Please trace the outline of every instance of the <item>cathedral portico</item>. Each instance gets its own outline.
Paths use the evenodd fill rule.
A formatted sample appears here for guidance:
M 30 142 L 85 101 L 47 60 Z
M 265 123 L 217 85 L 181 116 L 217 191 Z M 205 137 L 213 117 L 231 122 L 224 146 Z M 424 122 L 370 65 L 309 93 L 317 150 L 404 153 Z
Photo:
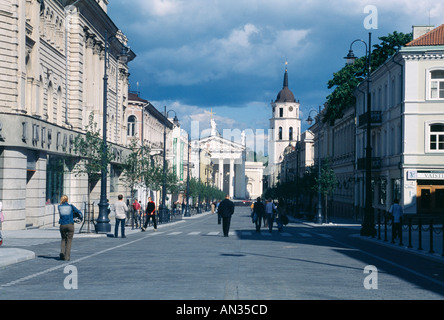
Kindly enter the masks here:
M 211 119 L 211 135 L 207 137 L 203 138 L 199 141 L 200 148 L 208 151 L 210 155 L 212 164 L 214 164 L 213 175 L 215 186 L 227 194 L 232 198 L 244 199 L 246 195 L 245 166 L 246 152 L 245 144 L 242 144 L 243 140 L 239 143 L 232 141 L 221 136 L 217 131 L 214 119 Z

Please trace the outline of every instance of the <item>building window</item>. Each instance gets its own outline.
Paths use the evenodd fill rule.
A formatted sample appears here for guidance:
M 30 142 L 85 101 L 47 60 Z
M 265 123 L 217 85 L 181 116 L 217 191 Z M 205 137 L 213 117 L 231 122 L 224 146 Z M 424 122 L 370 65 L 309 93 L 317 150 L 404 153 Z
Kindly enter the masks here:
M 436 71 L 431 71 L 431 83 L 430 87 L 431 89 L 430 95 L 431 93 L 431 99 L 444 99 L 444 70 L 434 70 Z
M 283 108 L 279 108 L 279 117 L 281 117 L 282 119 L 283 115 Z
M 282 127 L 279 127 L 279 134 L 278 139 L 281 140 L 282 140 Z
M 387 196 L 387 180 L 383 178 L 379 180 L 379 204 L 384 205 L 386 204 Z
M 402 183 L 401 179 L 392 179 L 392 204 L 397 198 L 397 200 L 401 200 L 401 194 L 402 190 L 401 185 L 402 187 Z
M 132 115 L 128 117 L 127 133 L 127 137 L 128 136 L 132 137 L 135 136 L 135 131 L 136 117 L 133 115 Z
M 430 136 L 429 134 L 430 140 L 430 151 L 444 151 L 444 124 L 434 124 L 430 125 Z
M 63 193 L 64 179 L 64 162 L 63 158 L 50 155 L 47 161 L 46 174 L 46 204 L 56 204 L 60 202 L 60 199 Z
M 110 180 L 110 191 L 111 193 L 116 192 L 118 192 L 118 186 L 119 178 L 121 171 L 117 165 L 111 164 L 110 167 L 110 176 L 109 174 Z
M 289 130 L 289 139 L 290 141 L 293 140 L 293 127 L 290 127 Z

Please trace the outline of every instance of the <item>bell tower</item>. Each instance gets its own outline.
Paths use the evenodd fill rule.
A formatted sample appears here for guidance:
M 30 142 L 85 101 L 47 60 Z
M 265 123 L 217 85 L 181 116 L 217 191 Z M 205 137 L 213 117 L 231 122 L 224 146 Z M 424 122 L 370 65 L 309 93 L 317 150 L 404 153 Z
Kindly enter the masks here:
M 270 118 L 269 151 L 269 163 L 271 179 L 269 182 L 271 187 L 277 183 L 278 165 L 283 159 L 285 148 L 290 145 L 295 145 L 300 139 L 301 132 L 300 107 L 300 103 L 295 98 L 288 86 L 288 79 L 287 62 L 286 65 L 282 89 L 278 94 L 276 100 L 271 102 L 272 112 L 272 117 Z

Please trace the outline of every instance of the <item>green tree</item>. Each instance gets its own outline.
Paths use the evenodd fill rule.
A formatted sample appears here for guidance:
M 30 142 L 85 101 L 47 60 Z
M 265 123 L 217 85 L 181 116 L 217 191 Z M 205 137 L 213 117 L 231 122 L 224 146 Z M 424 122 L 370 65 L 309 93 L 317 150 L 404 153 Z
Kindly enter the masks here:
M 121 181 L 130 189 L 131 195 L 131 203 L 134 203 L 135 194 L 137 187 L 144 185 L 143 175 L 144 171 L 149 169 L 150 165 L 149 160 L 149 156 L 150 148 L 146 145 L 139 147 L 137 139 L 133 139 L 129 146 L 130 152 L 124 160 L 122 165 L 123 169 Z
M 318 191 L 324 196 L 325 208 L 325 219 L 327 223 L 328 195 L 332 194 L 332 193 L 336 187 L 337 183 L 336 175 L 331 167 L 330 161 L 327 159 L 325 159 L 322 165 L 320 177 L 315 178 L 316 183 L 313 188 Z
M 94 114 L 90 112 L 89 121 L 85 128 L 85 134 L 78 134 L 74 141 L 74 150 L 75 156 L 72 157 L 71 161 L 74 165 L 72 171 L 77 176 L 85 174 L 88 180 L 87 205 L 88 205 L 87 216 L 88 222 L 90 218 L 89 213 L 91 212 L 90 207 L 90 194 L 93 188 L 101 176 L 102 168 L 108 174 L 108 166 L 112 160 L 114 160 L 114 154 L 108 146 L 106 149 L 106 153 L 103 152 L 103 138 L 102 138 L 96 122 L 94 122 Z M 105 161 L 103 161 L 103 157 L 105 157 Z
M 161 190 L 164 182 L 163 167 L 163 162 L 155 161 L 149 161 L 144 162 L 144 167 L 141 173 L 141 179 L 146 187 L 152 190 L 156 190 L 157 191 Z M 173 193 L 178 191 L 180 187 L 178 179 L 176 173 L 167 165 L 165 173 L 166 193 Z
M 327 84 L 329 89 L 335 88 L 327 97 L 326 109 L 323 121 L 333 124 L 335 120 L 341 118 L 345 109 L 350 106 L 356 103 L 353 92 L 366 75 L 366 59 L 365 56 L 357 59 L 353 65 L 345 65 L 340 71 L 333 73 L 333 78 L 329 80 Z M 393 33 L 383 37 L 379 37 L 380 43 L 373 46 L 371 60 L 371 70 L 375 70 L 380 66 L 406 44 L 412 40 L 412 34 L 406 34 L 395 31 Z

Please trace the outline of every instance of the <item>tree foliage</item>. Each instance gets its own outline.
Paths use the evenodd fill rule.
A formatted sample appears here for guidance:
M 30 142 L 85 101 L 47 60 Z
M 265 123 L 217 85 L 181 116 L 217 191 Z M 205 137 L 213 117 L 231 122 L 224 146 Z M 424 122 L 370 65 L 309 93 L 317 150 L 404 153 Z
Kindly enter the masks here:
M 91 192 L 95 184 L 100 178 L 102 170 L 107 174 L 108 172 L 108 166 L 115 157 L 114 154 L 109 147 L 106 148 L 106 152 L 104 152 L 103 138 L 102 138 L 96 122 L 94 120 L 94 114 L 90 112 L 88 123 L 85 128 L 85 134 L 78 134 L 74 141 L 74 152 L 76 155 L 71 158 L 71 163 L 74 164 L 72 171 L 75 175 L 87 174 L 88 183 L 87 206 L 86 219 L 90 220 L 91 204 Z M 89 230 L 89 223 L 88 225 L 88 232 Z
M 113 153 L 108 146 L 104 155 L 103 148 L 103 138 L 101 137 L 100 130 L 94 120 L 94 115 L 92 112 L 89 117 L 89 121 L 85 128 L 85 134 L 78 134 L 74 141 L 74 152 L 77 158 L 77 161 L 73 168 L 73 172 L 75 175 L 86 174 L 90 182 L 96 180 L 101 176 L 102 169 L 108 172 L 108 165 L 115 157 Z M 102 161 L 104 156 L 106 161 Z
M 138 140 L 133 139 L 128 147 L 131 151 L 128 155 L 124 160 L 122 165 L 123 169 L 121 181 L 131 190 L 131 196 L 134 197 L 135 190 L 138 186 L 143 184 L 143 179 L 142 179 L 144 170 L 148 170 L 150 166 L 149 160 L 149 156 L 150 148 L 146 146 L 138 147 Z
M 320 177 L 315 177 L 316 184 L 313 186 L 314 190 L 318 191 L 322 194 L 326 196 L 332 193 L 336 187 L 337 183 L 337 180 L 336 175 L 334 171 L 331 167 L 330 161 L 328 159 L 324 159 L 324 160 L 321 167 Z
M 327 96 L 327 106 L 323 121 L 333 124 L 335 120 L 341 118 L 345 109 L 350 106 L 355 104 L 354 91 L 360 82 L 365 78 L 367 61 L 365 56 L 357 59 L 353 65 L 346 65 L 340 70 L 333 74 L 333 78 L 328 81 L 328 89 L 334 89 L 331 94 Z M 379 37 L 380 43 L 372 46 L 371 65 L 371 70 L 375 70 L 380 66 L 406 44 L 412 40 L 412 35 L 395 31 L 387 36 Z
M 193 177 L 191 178 L 190 176 L 189 187 L 189 196 L 193 198 L 194 199 L 198 199 L 199 195 L 201 201 L 207 201 L 205 202 L 211 201 L 217 199 L 223 199 L 225 196 L 224 192 L 212 186 L 210 186 L 206 185 L 198 179 Z

